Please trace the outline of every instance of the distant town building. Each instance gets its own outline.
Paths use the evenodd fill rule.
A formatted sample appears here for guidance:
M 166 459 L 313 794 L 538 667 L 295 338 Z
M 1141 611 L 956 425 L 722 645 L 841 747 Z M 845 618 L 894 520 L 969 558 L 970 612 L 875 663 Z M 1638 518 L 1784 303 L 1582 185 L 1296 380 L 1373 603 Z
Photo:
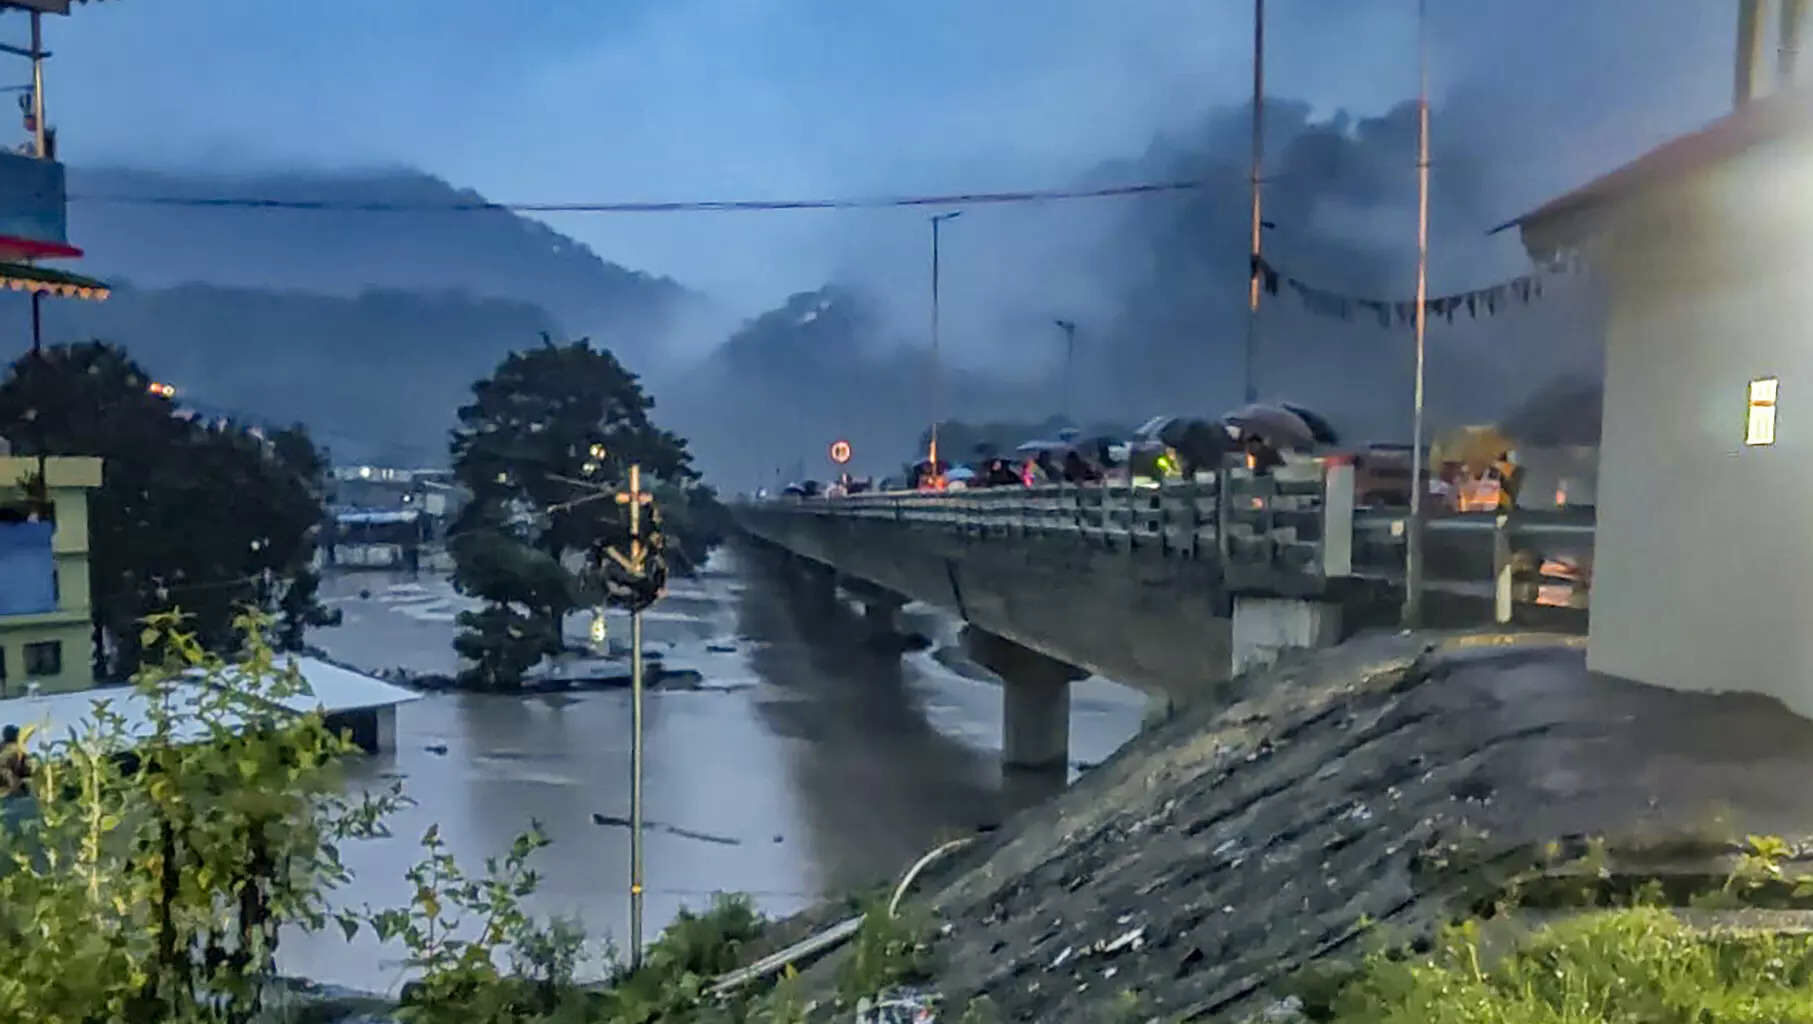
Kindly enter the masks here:
M 1604 280 L 1608 294 L 1602 439 L 1596 491 L 1597 529 L 1588 662 L 1595 671 L 1681 689 L 1755 691 L 1775 696 L 1801 715 L 1813 717 L 1813 633 L 1806 625 L 1813 598 L 1813 533 L 1806 524 L 1813 500 L 1813 286 L 1813 94 L 1794 88 L 1741 104 L 1735 112 L 1517 220 L 1530 255 L 1541 262 L 1582 252 Z M 1747 101 L 1744 43 L 1740 41 L 1740 101 Z
M 0 696 L 16 696 L 36 689 L 47 692 L 85 688 L 94 684 L 89 572 L 88 492 L 101 485 L 102 460 L 84 457 L 53 457 L 43 460 L 43 487 L 38 480 L 40 461 L 34 457 L 4 456 L 0 458 Z

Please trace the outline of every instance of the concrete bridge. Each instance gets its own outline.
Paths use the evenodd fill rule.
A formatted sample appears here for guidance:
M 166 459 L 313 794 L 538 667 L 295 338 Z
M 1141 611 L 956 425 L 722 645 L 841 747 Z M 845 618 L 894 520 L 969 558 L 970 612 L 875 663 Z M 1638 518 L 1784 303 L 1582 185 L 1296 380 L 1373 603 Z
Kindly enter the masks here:
M 1141 689 L 1168 704 L 1216 698 L 1230 677 L 1273 660 L 1286 648 L 1332 645 L 1363 629 L 1397 624 L 1402 607 L 1404 546 L 1411 527 L 1406 509 L 1355 507 L 1352 467 L 1308 462 L 1259 478 L 1239 469 L 1165 486 L 1064 486 L 867 495 L 740 504 L 734 512 L 748 534 L 791 554 L 829 586 L 842 584 L 864 603 L 873 629 L 890 630 L 898 607 L 910 599 L 943 608 L 965 620 L 968 651 L 1004 680 L 1004 763 L 1013 768 L 1042 768 L 1066 763 L 1069 682 L 1091 672 Z M 1444 516 L 1426 520 L 1424 625 L 1452 628 L 1495 623 L 1584 631 L 1587 591 L 1584 582 L 1540 578 L 1542 562 L 1566 559 L 1590 567 L 1593 529 L 1590 510 Z

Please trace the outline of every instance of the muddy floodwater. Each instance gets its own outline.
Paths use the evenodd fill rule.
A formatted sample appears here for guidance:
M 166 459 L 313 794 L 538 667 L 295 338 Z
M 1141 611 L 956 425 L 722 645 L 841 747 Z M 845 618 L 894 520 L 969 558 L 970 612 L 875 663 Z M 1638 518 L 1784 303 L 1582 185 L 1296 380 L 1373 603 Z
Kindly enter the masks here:
M 1000 685 L 953 657 L 958 624 L 929 610 L 908 606 L 904 624 L 934 641 L 932 649 L 895 657 L 870 650 L 857 609 L 808 590 L 770 561 L 736 550 L 721 552 L 699 578 L 678 581 L 644 620 L 648 645 L 669 667 L 699 672 L 699 682 L 649 691 L 645 709 L 645 938 L 653 938 L 681 906 L 702 906 L 716 890 L 748 893 L 770 914 L 788 914 L 819 896 L 889 877 L 941 838 L 992 823 L 1043 794 L 1016 783 L 1004 787 L 998 764 L 1001 730 Z M 358 761 L 349 786 L 400 780 L 414 803 L 391 819 L 392 836 L 353 844 L 343 851 L 358 880 L 335 897 L 340 905 L 402 906 L 410 894 L 403 874 L 418 857 L 422 832 L 436 822 L 451 851 L 473 872 L 536 820 L 554 841 L 535 861 L 543 879 L 531 909 L 576 917 L 593 937 L 623 946 L 628 918 L 629 832 L 614 821 L 629 816 L 630 702 L 627 689 L 603 689 L 524 697 L 449 693 L 429 695 L 398 709 L 396 751 Z M 323 590 L 345 621 L 310 638 L 333 658 L 364 668 L 452 673 L 454 616 L 470 605 L 440 576 L 364 572 L 331 576 Z M 392 991 L 403 977 L 402 953 L 363 933 L 351 944 L 334 928 L 320 935 L 286 934 L 280 958 L 284 972 L 362 989 Z M 1144 704 L 1138 692 L 1093 678 L 1072 688 L 1072 769 L 1102 760 L 1137 730 Z M 627 620 L 611 618 L 611 638 L 628 639 Z M 567 630 L 582 637 L 586 622 L 575 616 Z

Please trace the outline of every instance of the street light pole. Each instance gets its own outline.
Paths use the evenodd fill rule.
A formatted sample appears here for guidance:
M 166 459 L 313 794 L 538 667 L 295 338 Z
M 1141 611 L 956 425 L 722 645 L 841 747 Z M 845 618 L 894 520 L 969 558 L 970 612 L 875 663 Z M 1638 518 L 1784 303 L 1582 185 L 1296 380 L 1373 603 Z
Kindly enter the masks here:
M 928 456 L 932 475 L 938 477 L 938 430 L 940 414 L 940 394 L 942 383 L 940 356 L 940 259 L 939 244 L 941 223 L 960 217 L 963 211 L 951 211 L 930 217 L 932 233 L 931 274 L 931 346 L 932 364 L 931 401 L 932 413 Z
M 644 670 L 642 645 L 643 639 L 642 613 L 639 606 L 632 610 L 631 625 L 632 738 L 630 925 L 630 966 L 634 968 L 641 965 L 643 928 L 643 869 L 642 814 Z M 641 530 L 641 510 L 646 494 L 642 491 L 639 463 L 629 466 L 629 484 L 628 497 L 631 552 L 630 560 L 637 575 L 646 571 Z
M 1073 370 L 1075 333 L 1077 325 L 1072 321 L 1057 318 L 1054 323 L 1065 333 L 1066 342 L 1064 370 L 1062 414 L 1068 419 L 1073 419 Z

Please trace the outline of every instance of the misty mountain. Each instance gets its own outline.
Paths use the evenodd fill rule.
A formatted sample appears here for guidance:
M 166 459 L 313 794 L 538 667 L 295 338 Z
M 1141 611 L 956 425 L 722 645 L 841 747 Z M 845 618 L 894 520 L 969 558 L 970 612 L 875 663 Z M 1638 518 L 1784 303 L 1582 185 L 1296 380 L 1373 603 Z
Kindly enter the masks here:
M 964 418 L 969 410 L 991 410 L 990 419 L 1041 420 L 1050 410 L 1049 393 L 984 369 L 949 367 L 934 377 L 929 350 L 895 336 L 881 302 L 860 286 L 836 284 L 790 296 L 783 304 L 748 321 L 696 369 L 688 387 L 662 398 L 661 415 L 693 440 L 700 466 L 725 490 L 751 489 L 797 478 L 825 479 L 837 471 L 828 461 L 829 445 L 842 438 L 854 449 L 849 472 L 878 477 L 895 473 L 919 452 L 919 436 L 932 420 L 935 403 L 943 418 Z
M 1144 152 L 1098 166 L 1080 178 L 1088 186 L 1191 179 L 1204 183 L 1194 191 L 1088 205 L 1034 207 L 966 219 L 947 249 L 945 380 L 935 403 L 943 419 L 1036 422 L 1060 410 L 1063 351 L 1051 317 L 1060 312 L 1078 321 L 1075 418 L 1136 423 L 1158 414 L 1215 416 L 1241 404 L 1247 321 L 1249 106 L 1210 111 L 1189 134 L 1156 139 Z M 824 474 L 824 447 L 841 435 L 889 473 L 915 446 L 934 408 L 929 350 L 915 280 L 896 278 L 880 288 L 843 284 L 799 294 L 746 324 L 703 364 L 678 414 L 707 468 L 741 474 L 737 487 L 771 483 L 773 474 Z M 1340 294 L 1396 301 L 1414 295 L 1416 112 L 1406 103 L 1375 117 L 1317 116 L 1306 103 L 1267 99 L 1264 246 L 1268 260 L 1289 274 Z M 1482 318 L 1431 318 L 1427 338 L 1427 408 L 1431 429 L 1494 420 L 1562 377 L 1591 384 L 1599 372 L 1598 300 L 1589 278 L 1547 279 L 1541 299 Z M 1255 375 L 1261 399 L 1295 400 L 1316 409 L 1354 440 L 1409 440 L 1415 347 L 1409 328 L 1312 314 L 1288 287 L 1262 297 Z M 1430 295 L 1485 286 L 1531 270 L 1514 237 L 1484 232 L 1504 219 L 1488 123 L 1478 119 L 1481 100 L 1463 94 L 1433 115 Z M 1570 437 L 1592 434 L 1577 397 L 1563 397 Z
M 475 296 L 532 304 L 543 308 L 565 334 L 606 339 L 631 363 L 658 350 L 661 337 L 688 309 L 704 301 L 674 281 L 626 269 L 536 220 L 501 210 L 455 211 L 284 210 L 109 202 L 109 197 L 192 199 L 234 197 L 366 205 L 439 206 L 486 201 L 479 193 L 412 169 L 211 176 L 116 168 L 70 169 L 69 237 L 87 252 L 81 269 L 102 277 L 117 276 L 146 289 L 201 283 L 231 288 L 310 292 L 351 298 L 367 291 L 466 291 Z
M 470 399 L 469 384 L 490 372 L 509 350 L 539 343 L 540 331 L 557 331 L 553 318 L 537 305 L 457 292 L 374 290 L 347 296 L 197 284 L 149 290 L 117 282 L 112 297 L 103 303 L 48 299 L 42 304 L 47 343 L 98 338 L 121 343 L 142 366 L 178 388 L 177 403 L 274 426 L 303 421 L 337 461 L 418 464 L 444 464 L 457 406 Z M 0 323 L 11 324 L 16 356 L 29 314 L 27 298 L 0 294 Z

